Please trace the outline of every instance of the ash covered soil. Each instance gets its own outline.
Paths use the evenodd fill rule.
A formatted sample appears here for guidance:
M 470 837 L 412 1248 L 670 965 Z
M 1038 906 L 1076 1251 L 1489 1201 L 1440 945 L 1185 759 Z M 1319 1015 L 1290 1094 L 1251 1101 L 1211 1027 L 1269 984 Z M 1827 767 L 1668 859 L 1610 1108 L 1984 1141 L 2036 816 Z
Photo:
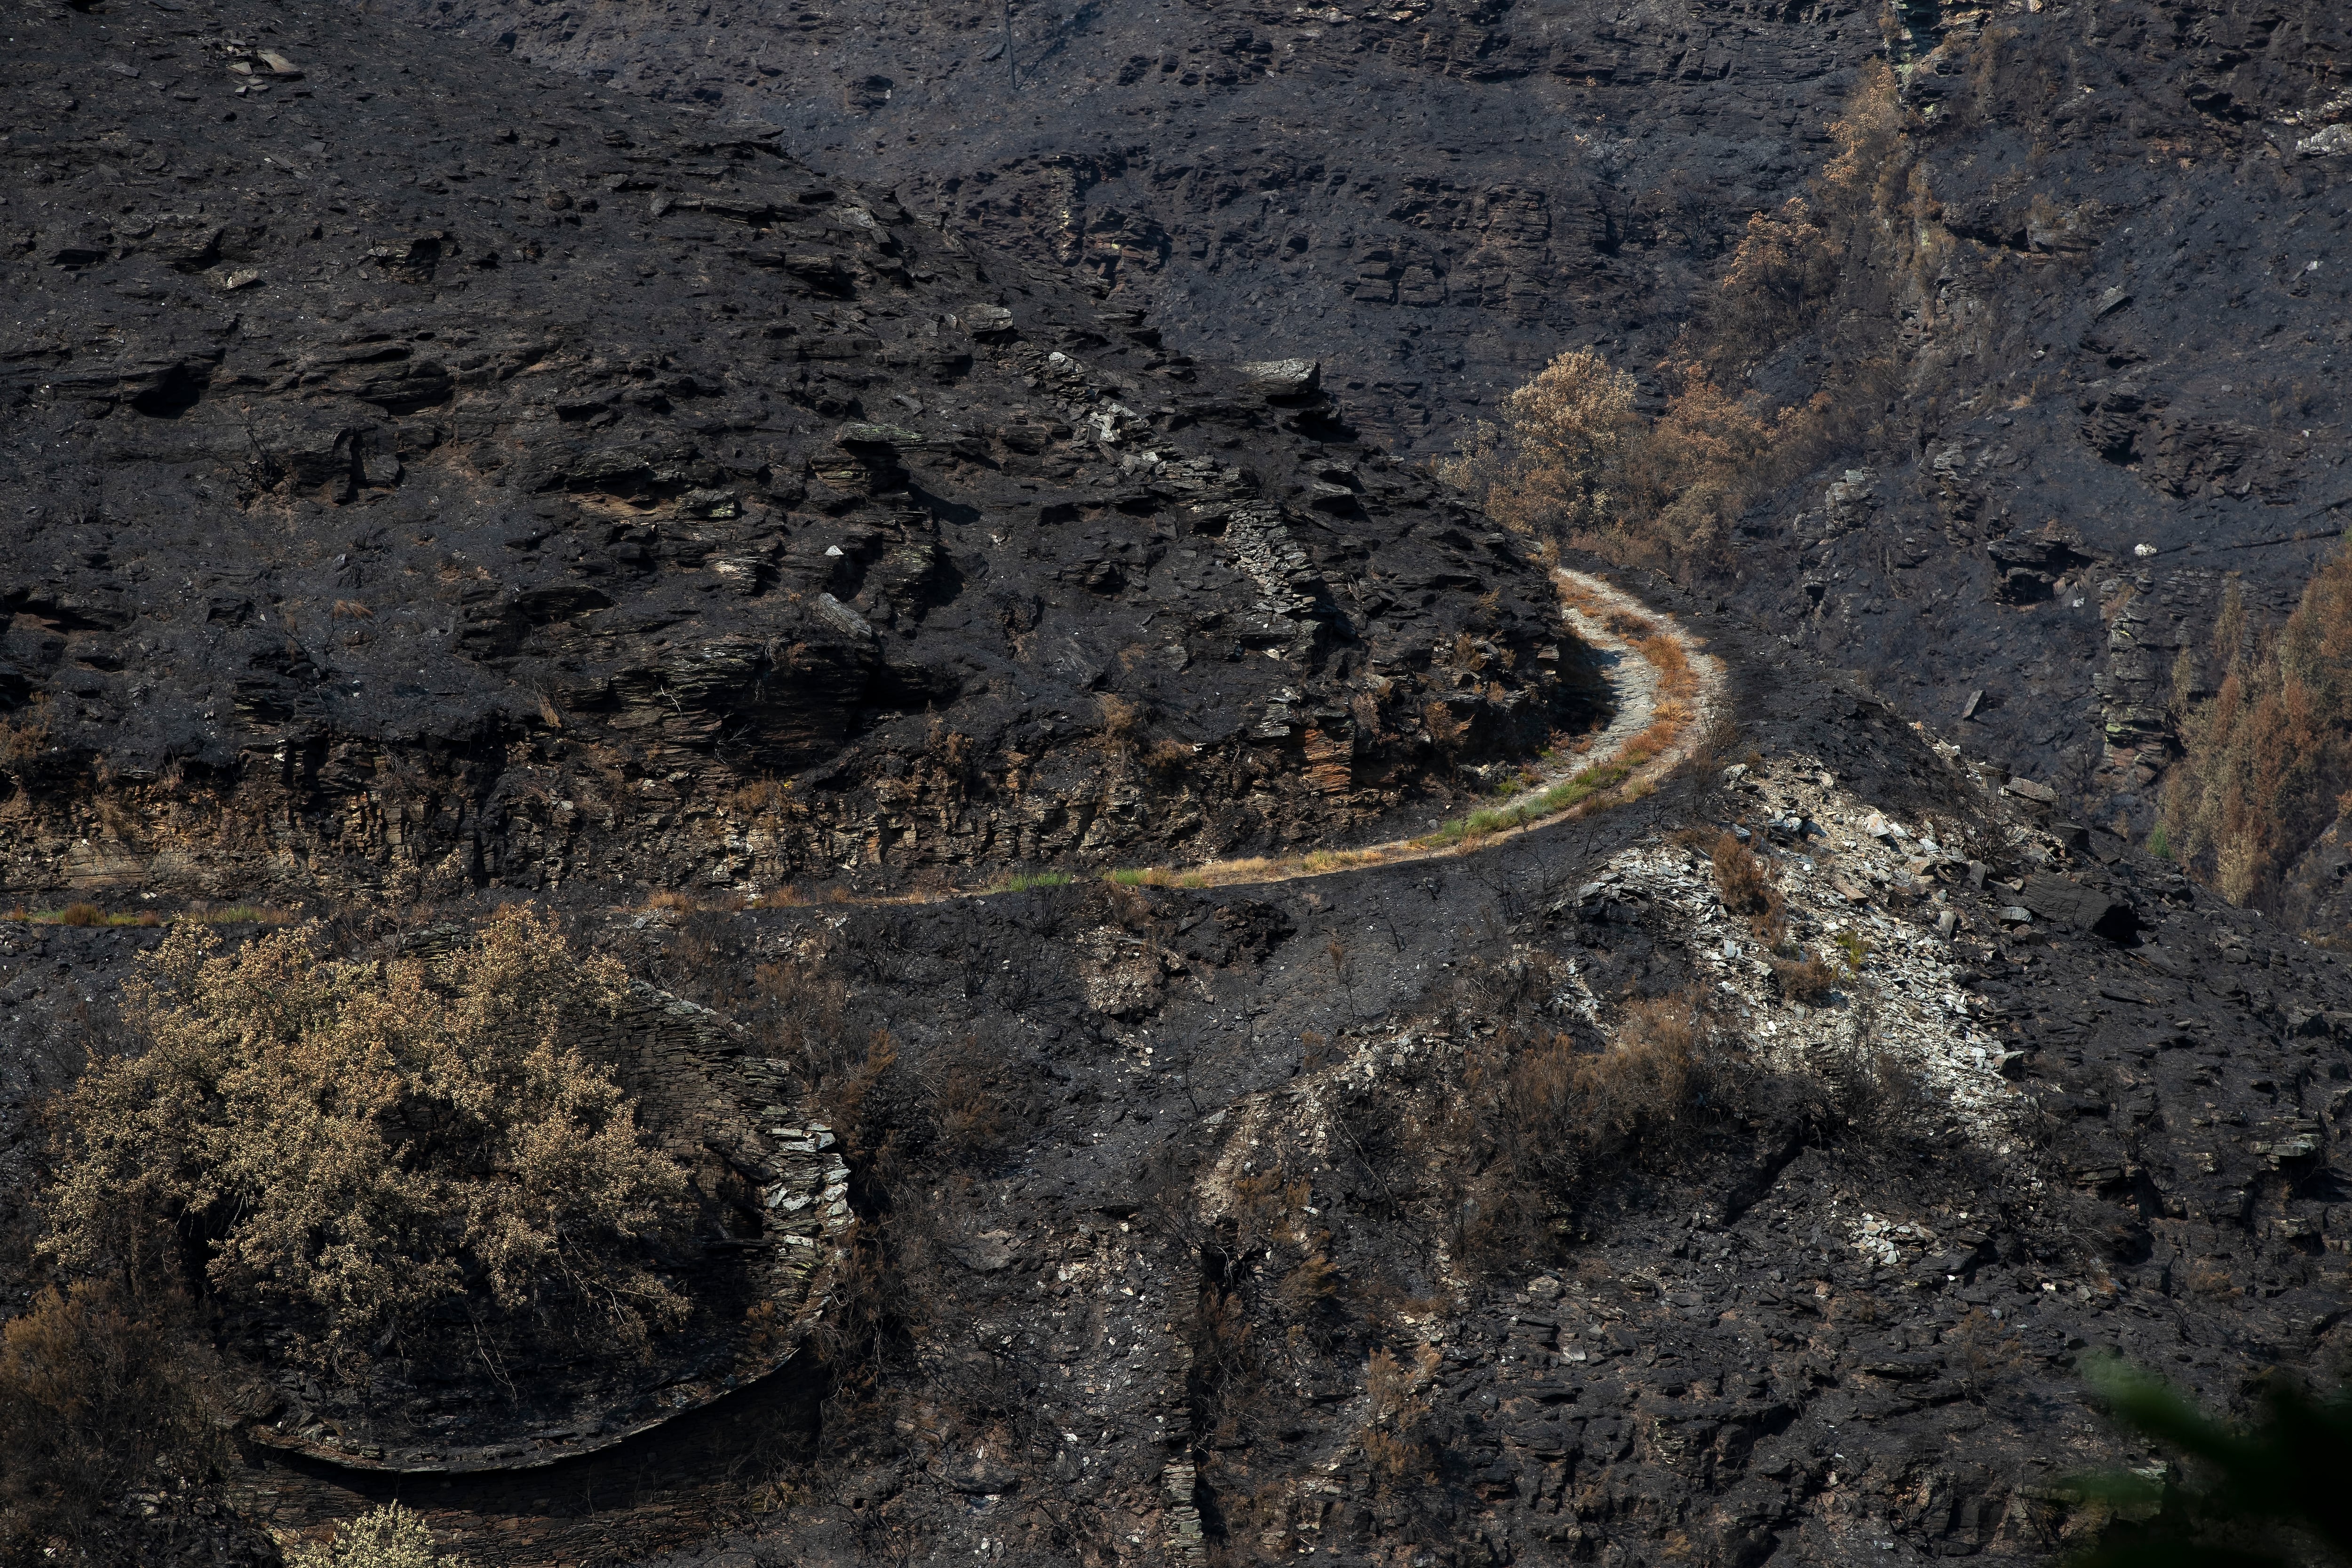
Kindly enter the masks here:
M 2344 7 L 2327 3 L 1927 5 L 1600 4 L 1595 0 L 1422 0 L 1365 7 L 1172 0 L 1115 7 L 772 4 L 409 0 L 400 8 L 457 50 L 501 48 L 729 122 L 761 125 L 818 166 L 893 185 L 909 205 L 1150 309 L 1176 347 L 1203 355 L 1315 354 L 1389 450 L 1441 455 L 1563 348 L 1598 348 L 1662 399 L 1723 298 L 1720 279 L 1751 217 L 1808 195 L 1838 148 L 1830 129 L 1867 62 L 1898 66 L 1912 171 L 1898 215 L 1929 253 L 1863 328 L 1808 329 L 1775 347 L 1745 384 L 1792 407 L 1868 361 L 1885 377 L 1841 453 L 1750 510 L 1723 584 L 1759 621 L 1870 679 L 1909 713 L 1979 754 L 2061 784 L 2079 810 L 2149 829 L 2155 781 L 2175 752 L 2168 674 L 2181 647 L 2201 648 L 2231 577 L 2258 610 L 2282 616 L 2348 515 L 2344 451 L 2352 52 Z
M 946 873 L 1342 844 L 1433 811 L 1601 708 L 1537 563 L 1347 432 L 1351 407 L 1303 377 L 1188 363 L 1133 318 L 732 133 L 368 17 L 253 5 L 26 12 L 6 68 L 9 266 L 6 879 L 27 900 L 302 900 L 350 952 L 530 893 L 643 979 L 717 1008 L 784 1063 L 809 1039 L 891 1042 L 844 1133 L 861 1248 L 829 1284 L 835 1331 L 755 1387 L 592 1457 L 530 1470 L 402 1480 L 254 1449 L 217 1489 L 127 1498 L 93 1536 L 93 1561 L 269 1560 L 265 1531 L 310 1530 L 396 1495 L 481 1563 L 911 1562 L 1883 1562 L 1895 1553 L 2042 1559 L 2087 1530 L 2053 1483 L 2079 1465 L 2153 1458 L 2117 1440 L 2084 1397 L 2080 1358 L 2110 1346 L 2226 1405 L 2270 1368 L 2320 1372 L 2342 1359 L 2352 993 L 2341 964 L 1916 730 L 1903 709 L 1724 600 L 1617 574 L 1725 660 L 1737 727 L 1657 793 L 1464 858 L 1213 892 L 1085 883 L 929 903 L 732 910 L 720 894 L 835 869 L 866 890 Z M 34 1231 L 42 1098 L 118 1038 L 113 1001 L 151 931 L 0 925 L 5 1226 Z M 1559 1137 L 1513 1088 L 1547 1049 L 1595 1062 L 1682 1017 L 1688 1071 L 1625 1084 L 1608 1114 Z M 1796 948 L 1857 959 L 1798 995 L 1710 858 L 1722 831 L 1748 836 Z M 9 1308 L 34 1286 L 11 1248 Z
M 0 595 L 0 699 L 9 705 L 9 835 L 0 880 L 26 890 L 96 883 L 252 898 L 279 881 L 428 893 L 608 879 L 751 887 L 868 865 L 940 874 L 977 864 L 1263 851 L 1455 796 L 1463 768 L 1587 728 L 1598 696 L 1540 565 L 1420 474 L 1360 442 L 1307 362 L 1212 369 L 1164 350 L 1143 320 L 975 251 L 878 194 L 814 174 L 775 147 L 481 55 L 453 56 L 411 27 L 243 7 L 26 16 L 11 63 L 5 151 L 11 292 L 0 459 L 11 544 Z

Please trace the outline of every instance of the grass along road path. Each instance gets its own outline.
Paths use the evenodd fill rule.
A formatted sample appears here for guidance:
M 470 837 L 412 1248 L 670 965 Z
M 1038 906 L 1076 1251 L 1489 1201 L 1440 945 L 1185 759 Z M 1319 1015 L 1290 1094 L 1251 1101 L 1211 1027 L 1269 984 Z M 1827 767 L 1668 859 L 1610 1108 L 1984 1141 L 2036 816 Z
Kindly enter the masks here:
M 1558 568 L 1551 573 L 1566 627 L 1597 655 L 1614 701 L 1613 716 L 1576 752 L 1558 751 L 1521 771 L 1519 790 L 1423 834 L 1350 849 L 1111 870 L 1107 877 L 1119 885 L 1201 889 L 1276 884 L 1466 855 L 1551 824 L 1642 796 L 1696 751 L 1720 707 L 1725 670 L 1679 623 L 1593 574 Z M 1078 879 L 1066 871 L 1026 869 L 1005 873 L 982 887 L 859 896 L 837 889 L 831 896 L 809 897 L 788 888 L 750 901 L 754 908 L 920 904 L 1068 885 Z M 112 914 L 89 902 L 57 910 L 0 911 L 0 920 L 38 924 L 147 925 L 193 919 L 222 923 L 283 924 L 301 918 L 298 911 L 247 908 Z M 687 894 L 656 893 L 645 913 L 695 906 Z
M 1552 574 L 1567 626 L 1598 654 L 1616 703 L 1613 717 L 1580 752 L 1557 756 L 1538 769 L 1518 792 L 1424 834 L 1348 850 L 1311 851 L 1300 856 L 1212 861 L 1186 868 L 1159 867 L 1114 870 L 1109 879 L 1128 886 L 1225 888 L 1285 882 L 1470 854 L 1520 834 L 1643 795 L 1695 752 L 1719 709 L 1725 669 L 1680 624 L 1592 574 L 1557 568 Z

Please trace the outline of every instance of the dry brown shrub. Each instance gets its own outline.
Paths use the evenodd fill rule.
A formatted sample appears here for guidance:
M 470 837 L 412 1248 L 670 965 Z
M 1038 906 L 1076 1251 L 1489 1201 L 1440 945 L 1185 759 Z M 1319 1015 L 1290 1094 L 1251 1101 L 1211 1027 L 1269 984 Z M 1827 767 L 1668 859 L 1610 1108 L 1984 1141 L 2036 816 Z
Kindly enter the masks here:
M 1444 702 L 1431 701 L 1423 705 L 1422 716 L 1433 743 L 1442 751 L 1451 751 L 1459 747 L 1469 733 L 1467 720 L 1457 720 Z
M 1485 1263 L 1506 1264 L 1545 1244 L 1556 1217 L 1573 1208 L 1591 1176 L 1664 1133 L 1696 1104 L 1699 1088 L 1717 1078 L 1712 1026 L 1696 992 L 1629 1003 L 1606 1044 L 1597 1051 L 1570 1034 L 1502 1035 L 1469 1052 L 1450 1115 L 1448 1144 L 1463 1152 L 1473 1171 L 1461 1207 L 1463 1256 Z
M 1777 901 L 1777 893 L 1765 863 L 1729 832 L 1718 834 L 1712 847 L 1711 860 L 1718 894 L 1727 908 L 1736 913 L 1751 916 L 1769 915 Z
M 59 916 L 60 923 L 72 927 L 93 927 L 104 923 L 104 913 L 98 905 L 85 901 L 77 901 L 65 907 Z
M 1696 996 L 1686 994 L 1628 1003 L 1609 1049 L 1578 1062 L 1572 1086 L 1591 1124 L 1609 1129 L 1622 1137 L 1636 1134 L 1653 1119 L 1672 1121 L 1687 1100 L 1702 1022 Z
M 1375 1488 L 1384 1491 L 1422 1484 L 1434 1478 L 1436 1449 L 1428 1425 L 1433 1407 L 1427 1393 L 1439 1369 L 1442 1354 L 1434 1345 L 1416 1346 L 1411 1363 L 1402 1361 L 1385 1348 L 1376 1349 L 1368 1361 L 1366 1381 L 1370 1409 L 1358 1440 L 1372 1469 Z
M 976 1165 L 994 1159 L 1003 1152 L 1016 1127 L 1002 1075 L 1006 1069 L 1003 1059 L 982 1049 L 976 1039 L 968 1037 L 957 1045 L 941 1049 L 927 1066 L 927 1096 L 939 1151 L 957 1165 Z
M 1775 956 L 1771 961 L 1772 972 L 1778 987 L 1783 996 L 1791 1001 L 1813 1004 L 1825 998 L 1835 989 L 1842 973 L 1836 966 L 1810 954 L 1803 954 L 1793 958 Z
M 643 1142 L 608 1068 L 585 1055 L 579 1042 L 620 1002 L 625 977 L 612 961 L 574 955 L 551 921 L 513 906 L 495 915 L 473 943 L 439 959 L 361 963 L 323 957 L 316 926 L 277 931 L 228 953 L 206 927 L 178 923 L 125 986 L 125 1014 L 147 1048 L 93 1066 L 62 1104 L 61 1163 L 49 1198 L 52 1255 L 78 1273 L 128 1268 L 153 1256 L 159 1225 L 183 1237 L 225 1299 L 289 1312 L 322 1362 L 360 1357 L 451 1300 L 521 1330 L 558 1329 L 573 1342 L 625 1346 L 683 1320 L 688 1306 L 646 1260 L 677 1213 L 684 1179 L 675 1163 Z
M 730 805 L 739 813 L 755 816 L 780 812 L 791 804 L 792 785 L 789 780 L 780 780 L 772 775 L 764 775 L 738 785 L 729 797 Z
M 747 1020 L 759 1033 L 763 1053 L 795 1065 L 803 1077 L 816 1077 L 832 1059 L 835 1041 L 842 1039 L 842 1013 L 849 1005 L 849 989 L 821 953 L 759 964 L 752 973 L 752 1002 Z
M 2343 797 L 2352 787 L 2352 546 L 2346 546 L 2321 566 L 2283 626 L 2266 636 L 2254 633 L 2236 584 L 2229 586 L 2215 627 L 2212 651 L 2225 672 L 2217 695 L 2185 713 L 2180 727 L 2187 754 L 2168 778 L 2165 795 L 2166 827 L 2183 862 L 2235 904 L 2257 902 L 2275 890 L 2280 875 L 2345 811 Z
M 1247 1428 L 1254 1424 L 1267 1375 L 1259 1355 L 1258 1334 L 1246 1305 L 1238 1293 L 1212 1284 L 1200 1290 L 1188 1327 L 1192 1363 L 1189 1393 L 1201 1415 L 1202 1433 L 1212 1448 L 1238 1446 L 1247 1439 Z
M 1950 1327 L 1942 1331 L 1942 1343 L 1951 1348 L 1953 1364 L 1969 1398 L 1980 1401 L 1998 1385 L 2028 1370 L 2032 1359 L 2014 1326 L 1996 1318 L 1983 1307 L 1971 1307 Z
M 1151 746 L 1144 756 L 1145 764 L 1153 772 L 1164 775 L 1174 775 L 1189 770 L 1196 758 L 1192 745 L 1173 739 L 1163 739 Z
M 1330 1300 L 1338 1292 L 1342 1282 L 1339 1271 L 1322 1250 L 1307 1253 L 1282 1275 L 1276 1291 L 1283 1308 L 1291 1317 L 1305 1317 Z
M 48 699 L 45 693 L 36 695 L 31 701 L 0 721 L 0 766 L 22 765 L 34 760 L 49 746 L 51 736 Z
M 1139 749 L 1147 724 L 1147 715 L 1139 705 L 1117 695 L 1105 693 L 1098 698 L 1101 719 L 1101 739 L 1107 748 L 1122 754 L 1133 754 Z
M 2186 1282 L 2190 1289 L 2200 1293 L 2226 1297 L 2242 1293 L 2234 1276 L 2226 1262 L 2219 1262 L 2210 1259 L 2198 1259 L 2192 1263 L 2186 1275 Z
M 23 1313 L 0 1326 L 0 1556 L 9 1561 L 60 1559 L 66 1554 L 50 1547 L 53 1537 L 76 1535 L 129 1487 L 175 1478 L 201 1479 L 217 1470 L 227 1451 L 213 1424 L 213 1352 L 188 1330 L 183 1307 L 169 1296 L 142 1306 L 110 1281 L 84 1280 L 66 1289 L 46 1289 Z

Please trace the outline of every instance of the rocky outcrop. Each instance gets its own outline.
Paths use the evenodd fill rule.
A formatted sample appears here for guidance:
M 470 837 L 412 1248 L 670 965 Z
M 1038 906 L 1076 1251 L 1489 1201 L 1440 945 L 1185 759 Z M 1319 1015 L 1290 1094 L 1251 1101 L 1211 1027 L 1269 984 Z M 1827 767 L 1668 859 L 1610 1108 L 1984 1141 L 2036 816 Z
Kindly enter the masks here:
M 1869 309 L 1769 354 L 1746 384 L 1801 405 L 1841 354 L 1875 390 L 1838 397 L 1845 431 L 1814 473 L 1750 510 L 1736 567 L 1742 602 L 1941 727 L 1970 704 L 1969 743 L 2019 769 L 2067 781 L 2081 813 L 2150 826 L 2147 781 L 2161 754 L 2142 704 L 2092 690 L 2103 627 L 2053 597 L 2061 563 L 1992 560 L 1985 546 L 2057 525 L 2089 561 L 2126 567 L 2242 572 L 2255 602 L 2292 596 L 2345 520 L 2346 484 L 2326 433 L 2341 429 L 2347 109 L 2336 88 L 2352 56 L 2340 6 L 2222 7 L 2186 24 L 2162 5 L 1901 8 L 1888 21 L 1854 7 L 1607 7 L 1579 0 L 1359 7 L 1173 3 L 1053 19 L 890 12 L 858 4 L 783 14 L 740 4 L 686 9 L 412 0 L 454 48 L 494 38 L 525 56 L 730 120 L 771 125 L 819 165 L 887 179 L 910 203 L 1028 255 L 1087 268 L 1110 299 L 1151 306 L 1173 345 L 1191 353 L 1323 353 L 1332 383 L 1391 448 L 1441 451 L 1562 348 L 1595 346 L 1639 374 L 1664 371 L 1677 334 L 1722 309 L 1725 259 L 1753 215 L 1775 213 L 1837 155 L 1830 127 L 1863 64 L 1885 57 L 1903 69 L 1903 123 L 1919 164 L 1898 197 L 1924 247 Z M 1820 499 L 1848 469 L 1870 473 L 1869 528 L 1838 526 Z M 893 83 L 887 100 L 832 90 L 879 72 Z
M 495 57 L 404 64 L 405 28 L 316 24 L 229 6 L 111 28 L 71 10 L 33 20 L 14 70 L 28 85 L 119 62 L 146 74 L 68 104 L 26 88 L 5 145 L 21 319 L 0 371 L 14 562 L 0 574 L 0 701 L 7 705 L 0 879 L 14 887 L 422 891 L 613 879 L 758 888 L 847 868 L 947 870 L 983 862 L 1217 852 L 1348 831 L 1415 796 L 1445 797 L 1454 771 L 1586 723 L 1593 700 L 1563 642 L 1544 572 L 1513 542 L 1358 437 L 1316 369 L 1224 371 L 1166 352 L 1144 320 L 981 254 L 879 194 L 813 174 L 768 138 L 608 100 Z M 264 43 L 298 73 L 240 70 Z
M 1471 418 L 1568 345 L 1601 341 L 1643 367 L 1664 351 L 1706 257 L 1754 211 L 1777 207 L 1810 167 L 1851 69 L 1880 46 L 1874 14 L 1843 5 L 1732 14 L 1688 6 L 1638 12 L 1522 0 L 1349 7 L 1175 1 L 1095 15 L 989 16 L 848 5 L 786 12 L 736 3 L 689 12 L 591 3 L 554 14 L 503 0 L 404 7 L 464 48 L 490 39 L 530 59 L 729 121 L 775 126 L 802 157 L 891 186 L 909 204 L 1033 261 L 1071 268 L 1115 302 L 1146 307 L 1179 349 L 1201 355 L 1324 353 L 1334 382 L 1384 447 L 1444 453 Z

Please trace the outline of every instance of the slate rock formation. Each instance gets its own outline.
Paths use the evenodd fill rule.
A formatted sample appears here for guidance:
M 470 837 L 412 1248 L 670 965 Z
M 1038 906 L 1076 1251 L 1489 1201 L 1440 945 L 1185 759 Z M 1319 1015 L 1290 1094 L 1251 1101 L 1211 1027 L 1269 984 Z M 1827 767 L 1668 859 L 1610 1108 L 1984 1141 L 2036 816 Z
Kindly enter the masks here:
M 412 29 L 233 7 L 27 20 L 6 125 L 14 300 L 0 449 L 14 548 L 0 589 L 0 700 L 8 704 L 9 885 L 250 889 L 276 879 L 411 890 L 612 879 L 756 887 L 851 866 L 908 869 L 1265 847 L 1446 795 L 1455 767 L 1522 752 L 1590 719 L 1594 697 L 1540 568 L 1506 537 L 1360 439 L 1307 364 L 1236 373 L 1167 353 L 1144 320 L 981 255 L 880 195 L 814 174 L 767 140 L 611 100 L 494 56 L 419 65 Z
M 2342 451 L 2352 51 L 2344 6 L 2329 4 L 1896 5 L 1602 5 L 1594 0 L 1421 0 L 1364 7 L 1167 0 L 1106 10 L 875 4 L 544 6 L 514 0 L 408 0 L 415 19 L 646 95 L 775 132 L 818 165 L 874 179 L 997 244 L 1089 274 L 1108 301 L 1146 305 L 1186 353 L 1325 355 L 1328 378 L 1390 449 L 1441 452 L 1563 348 L 1598 347 L 1663 398 L 1681 337 L 1718 310 L 1724 266 L 1749 221 L 1804 195 L 1837 151 L 1830 129 L 1866 63 L 1897 66 L 1909 156 L 1900 223 L 1921 237 L 1916 276 L 1887 276 L 1860 352 L 1810 329 L 1780 345 L 1746 385 L 1801 405 L 1842 353 L 1880 364 L 1879 392 L 1818 472 L 1753 506 L 1738 541 L 1738 600 L 1839 667 L 1863 668 L 1916 718 L 2022 773 L 2063 780 L 2079 812 L 2149 830 L 2157 780 L 2179 751 L 2168 663 L 2211 626 L 2226 574 L 2241 574 L 2251 608 L 2280 616 L 2352 513 Z M 887 97 L 841 89 L 879 74 Z

